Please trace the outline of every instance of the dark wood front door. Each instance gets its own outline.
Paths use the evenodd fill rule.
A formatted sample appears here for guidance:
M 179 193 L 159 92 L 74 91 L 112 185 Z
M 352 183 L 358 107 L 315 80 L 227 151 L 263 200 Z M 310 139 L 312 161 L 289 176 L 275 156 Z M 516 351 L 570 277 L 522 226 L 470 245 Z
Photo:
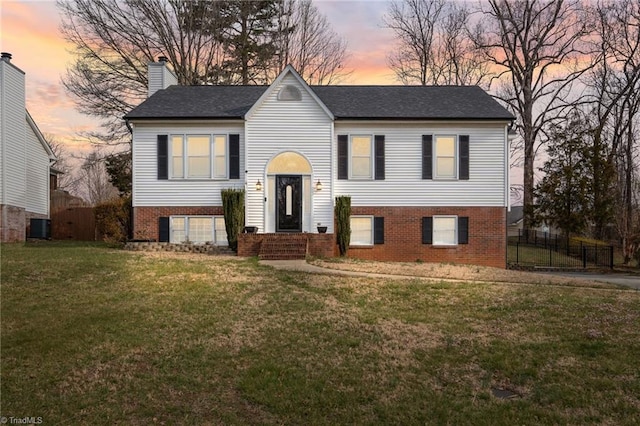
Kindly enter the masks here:
M 302 176 L 296 175 L 276 175 L 276 196 L 277 200 L 276 207 L 276 232 L 302 232 Z

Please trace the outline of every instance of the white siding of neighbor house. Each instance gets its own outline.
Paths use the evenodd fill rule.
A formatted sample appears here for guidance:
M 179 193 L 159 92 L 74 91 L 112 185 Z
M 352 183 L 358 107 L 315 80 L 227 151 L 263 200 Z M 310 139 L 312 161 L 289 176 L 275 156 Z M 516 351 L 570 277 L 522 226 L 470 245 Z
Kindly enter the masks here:
M 49 155 L 36 135 L 35 130 L 29 125 L 27 125 L 26 152 L 26 191 L 27 195 L 26 200 L 26 211 L 45 215 L 49 215 Z
M 0 150 L 1 156 L 0 161 L 2 168 L 0 186 L 0 204 L 5 204 L 25 208 L 26 191 L 25 178 L 25 167 L 26 161 L 25 150 L 26 126 L 25 91 L 25 80 L 24 73 L 17 68 L 1 59 L 0 62 L 0 95 L 1 99 L 0 110 L 1 121 L 0 126 Z
M 287 151 L 294 151 L 304 156 L 310 162 L 312 169 L 311 181 L 314 183 L 320 180 L 324 187 L 322 191 L 311 190 L 311 213 L 303 222 L 303 231 L 315 232 L 317 223 L 328 227 L 328 232 L 333 232 L 333 205 L 330 181 L 332 173 L 332 154 L 333 124 L 332 120 L 296 77 L 289 73 L 282 78 L 279 85 L 272 86 L 263 102 L 257 105 L 248 118 L 246 124 L 247 155 L 247 168 L 246 224 L 250 226 L 259 226 L 259 232 L 272 231 L 271 225 L 265 222 L 267 201 L 266 168 L 270 160 L 278 154 Z M 298 88 L 302 96 L 301 101 L 277 101 L 278 91 L 285 85 L 292 85 Z M 255 184 L 259 180 L 264 184 L 263 191 L 255 191 Z
M 244 158 L 245 142 L 243 127 L 243 122 L 176 123 L 165 123 L 151 122 L 132 124 L 133 128 L 133 203 L 134 207 L 147 206 L 222 206 L 221 190 L 229 188 L 244 189 Z M 236 180 L 220 179 L 179 179 L 157 180 L 157 135 L 173 135 L 174 134 L 240 134 L 240 179 Z
M 385 180 L 337 180 L 337 167 L 334 173 L 334 196 L 350 195 L 352 206 L 507 206 L 507 186 L 505 148 L 506 144 L 505 133 L 506 122 L 484 123 L 430 123 L 336 122 L 332 147 L 334 158 L 337 151 L 337 135 L 348 134 L 385 135 Z M 424 134 L 443 135 L 469 135 L 470 143 L 469 180 L 422 180 L 422 138 Z

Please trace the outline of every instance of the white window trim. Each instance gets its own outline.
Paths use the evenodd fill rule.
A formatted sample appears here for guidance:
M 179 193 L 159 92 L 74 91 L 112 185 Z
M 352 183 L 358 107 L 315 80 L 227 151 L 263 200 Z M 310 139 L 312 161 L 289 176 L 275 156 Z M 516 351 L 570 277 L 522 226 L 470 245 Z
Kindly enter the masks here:
M 455 180 L 459 180 L 459 134 L 434 134 L 433 137 L 432 158 L 433 158 L 432 162 L 433 178 L 435 180 L 451 181 Z M 437 165 L 438 161 L 437 150 L 437 140 L 441 137 L 454 137 L 454 176 L 439 176 L 437 172 L 438 168 Z M 445 158 L 450 158 L 448 157 L 442 157 Z
M 225 218 L 220 215 L 172 215 L 169 220 L 170 226 L 169 232 L 170 238 L 170 243 L 175 244 L 181 244 L 185 241 L 173 241 L 173 219 L 180 218 L 184 219 L 184 228 L 185 238 L 188 238 L 189 232 L 189 222 L 190 218 L 196 218 L 200 219 L 202 218 L 211 219 L 212 223 L 211 234 L 212 239 L 207 241 L 203 243 L 192 243 L 195 244 L 204 244 L 208 243 L 216 245 L 225 246 L 229 244 L 216 244 L 217 237 L 216 239 L 215 222 L 216 218 Z
M 353 215 L 349 217 L 351 218 L 364 219 L 370 219 L 371 227 L 370 236 L 370 240 L 371 242 L 369 244 L 357 243 L 350 242 L 349 246 L 352 247 L 373 247 L 374 245 L 374 216 L 372 215 Z
M 229 180 L 229 133 L 182 133 L 169 134 L 169 180 L 189 180 L 193 181 L 214 180 Z M 210 166 L 209 177 L 189 177 L 187 145 L 187 138 L 190 136 L 200 136 L 209 138 L 209 160 Z M 215 138 L 221 136 L 225 138 L 225 160 L 226 168 L 224 176 L 215 176 Z M 173 162 L 173 137 L 182 137 L 182 155 L 183 177 L 174 177 Z
M 348 175 L 349 180 L 374 180 L 375 174 L 374 166 L 375 168 L 374 135 L 372 134 L 349 134 L 348 155 L 349 168 L 348 166 L 349 177 Z M 353 176 L 353 159 L 352 146 L 354 137 L 368 137 L 370 140 L 370 176 Z
M 436 216 L 432 216 L 432 246 L 449 247 L 458 246 L 458 231 L 459 233 L 458 216 L 456 215 L 438 215 Z M 444 218 L 451 218 L 455 219 L 454 243 L 448 243 L 436 242 L 435 236 L 436 228 L 435 223 L 438 218 L 446 219 Z

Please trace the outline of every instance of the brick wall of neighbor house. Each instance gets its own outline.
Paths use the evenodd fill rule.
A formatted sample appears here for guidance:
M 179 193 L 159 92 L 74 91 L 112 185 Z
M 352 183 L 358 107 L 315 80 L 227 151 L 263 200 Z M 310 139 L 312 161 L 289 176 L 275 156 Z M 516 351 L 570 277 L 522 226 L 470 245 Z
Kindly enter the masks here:
M 25 241 L 26 237 L 26 213 L 24 208 L 17 207 L 10 205 L 0 205 L 0 242 L 16 242 Z
M 425 262 L 446 262 L 482 265 L 502 268 L 506 268 L 506 209 L 501 207 L 352 207 L 351 215 L 369 215 L 384 217 L 384 243 L 364 248 L 350 247 L 348 253 L 349 257 L 371 260 L 413 262 L 419 259 Z M 469 243 L 449 248 L 439 247 L 422 243 L 422 216 L 453 215 L 469 217 Z
M 158 217 L 167 217 L 175 215 L 211 215 L 219 216 L 223 215 L 223 211 L 222 206 L 191 206 L 177 207 L 174 206 L 170 207 L 135 207 L 133 212 L 134 228 L 134 239 L 155 240 L 157 241 L 159 237 L 158 232 Z

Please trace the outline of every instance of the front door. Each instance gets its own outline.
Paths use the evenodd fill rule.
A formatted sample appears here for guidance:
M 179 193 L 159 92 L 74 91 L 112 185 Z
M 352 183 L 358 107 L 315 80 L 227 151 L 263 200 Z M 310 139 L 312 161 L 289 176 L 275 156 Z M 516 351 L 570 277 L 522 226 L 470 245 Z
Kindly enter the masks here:
M 302 232 L 302 176 L 296 175 L 276 175 L 276 232 Z

